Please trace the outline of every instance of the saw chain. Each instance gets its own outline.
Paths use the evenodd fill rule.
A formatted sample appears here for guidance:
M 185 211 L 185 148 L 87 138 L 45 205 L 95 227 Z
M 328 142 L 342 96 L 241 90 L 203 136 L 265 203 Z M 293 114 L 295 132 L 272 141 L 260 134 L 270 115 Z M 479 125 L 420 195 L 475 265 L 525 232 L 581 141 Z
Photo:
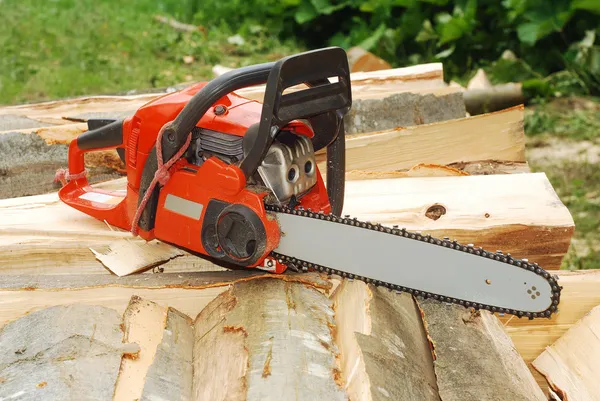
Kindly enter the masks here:
M 454 240 L 447 238 L 440 239 L 394 226 L 390 227 L 361 221 L 348 215 L 341 217 L 331 214 L 326 214 L 302 209 L 304 208 L 292 209 L 287 207 L 265 204 L 266 211 L 291 214 L 319 220 L 324 220 L 332 223 L 352 226 L 367 230 L 373 230 L 388 234 L 428 243 L 432 245 L 452 249 L 458 252 L 463 252 L 515 266 L 528 270 L 543 278 L 549 283 L 552 293 L 551 297 L 552 303 L 546 310 L 539 312 L 527 312 L 488 305 L 445 296 L 374 279 L 364 276 L 352 274 L 336 269 L 302 260 L 272 251 L 270 256 L 294 270 L 305 272 L 314 271 L 323 272 L 329 275 L 338 275 L 343 278 L 360 281 L 401 293 L 406 292 L 418 298 L 424 299 L 431 298 L 443 303 L 457 304 L 467 308 L 472 308 L 476 310 L 487 310 L 494 313 L 515 315 L 520 318 L 525 317 L 531 319 L 543 317 L 551 318 L 552 314 L 557 312 L 562 287 L 558 283 L 558 276 L 550 274 L 535 263 L 531 263 L 526 259 L 517 259 L 500 251 L 493 253 L 471 244 L 463 245 Z

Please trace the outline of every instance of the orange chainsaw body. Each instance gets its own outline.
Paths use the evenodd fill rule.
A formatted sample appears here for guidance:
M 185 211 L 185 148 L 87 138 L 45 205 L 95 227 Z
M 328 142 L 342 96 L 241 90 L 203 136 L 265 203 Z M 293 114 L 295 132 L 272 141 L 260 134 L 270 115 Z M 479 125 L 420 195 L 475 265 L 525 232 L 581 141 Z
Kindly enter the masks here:
M 311 110 L 316 100 L 323 99 L 325 104 L 332 103 L 327 96 L 334 100 L 328 112 L 340 123 L 339 115 L 332 112 L 349 103 L 349 78 L 345 76 L 346 68 L 339 75 L 325 71 L 325 77 L 336 75 L 343 76 L 340 84 L 331 84 L 326 80 L 310 79 L 290 80 L 288 87 L 305 81 L 314 94 L 310 98 L 294 95 L 286 102 L 281 83 L 286 79 L 284 66 L 282 62 L 242 70 L 224 78 L 221 87 L 214 81 L 195 84 L 183 90 L 158 97 L 138 109 L 134 115 L 120 121 L 104 122 L 97 128 L 89 121 L 90 130 L 71 142 L 68 157 L 70 178 L 59 191 L 59 198 L 68 205 L 110 225 L 126 230 L 132 230 L 145 240 L 157 239 L 196 253 L 249 267 L 263 266 L 268 261 L 269 271 L 283 272 L 287 266 L 267 256 L 278 246 L 281 232 L 274 214 L 266 210 L 265 203 L 273 198 L 272 185 L 261 181 L 257 171 L 272 143 L 282 136 L 304 137 L 304 143 L 315 140 L 315 125 L 305 123 L 314 115 L 322 116 L 325 112 Z M 110 191 L 92 187 L 83 173 L 85 152 L 112 150 L 118 152 L 126 167 L 127 183 L 125 190 Z M 312 152 L 314 181 L 298 198 L 294 197 L 292 206 L 327 213 L 332 211 L 331 198 Z M 180 147 L 185 137 L 201 142 L 191 147 L 168 169 L 168 179 L 152 191 L 147 188 L 149 180 L 156 177 L 157 142 Z M 198 132 L 218 136 L 210 140 L 226 143 L 243 144 L 243 155 L 232 160 L 200 151 L 203 138 Z M 266 101 L 262 103 L 235 94 L 233 90 L 250 83 L 264 83 L 267 79 Z M 239 159 L 253 158 L 254 166 L 249 168 Z M 253 135 L 250 145 L 260 149 L 247 149 L 246 135 Z M 141 205 L 144 194 L 152 193 L 147 206 Z M 199 103 L 204 102 L 204 108 L 189 119 L 189 110 L 197 113 Z M 300 61 L 314 65 L 316 54 Z M 162 149 L 163 158 L 169 159 L 174 152 Z M 134 217 L 139 209 L 143 212 L 138 226 Z M 204 155 L 202 159 L 194 159 L 196 150 Z M 244 77 L 243 84 L 235 80 Z M 334 55 L 341 59 L 341 52 Z
M 217 199 L 230 203 L 244 204 L 253 210 L 261 219 L 267 231 L 268 244 L 265 250 L 265 256 L 277 246 L 279 239 L 279 228 L 275 220 L 268 217 L 264 207 L 264 198 L 268 192 L 256 192 L 246 188 L 246 179 L 240 169 L 213 156 L 200 167 L 191 164 L 182 157 L 170 170 L 171 178 L 162 189 L 158 204 L 155 229 L 148 231 L 139 230 L 139 236 L 147 240 L 158 239 L 206 255 L 207 253 L 200 240 L 204 209 L 199 221 L 166 209 L 164 205 L 167 193 L 205 205 L 212 199 Z M 58 192 L 63 202 L 93 217 L 125 230 L 130 230 L 138 204 L 138 193 L 143 166 L 162 126 L 175 118 L 189 100 L 205 83 L 200 83 L 182 91 L 164 95 L 144 105 L 131 117 L 125 119 L 123 123 L 123 143 L 129 156 L 126 160 L 127 182 L 126 193 L 104 190 L 91 187 L 86 177 L 71 181 Z M 259 120 L 261 112 L 261 103 L 231 93 L 219 100 L 211 110 L 204 115 L 196 126 L 237 136 L 243 136 L 250 125 Z M 326 189 L 320 172 L 317 167 L 317 183 L 310 192 L 302 197 L 301 204 L 304 208 L 330 213 L 330 207 Z M 69 166 L 83 166 L 84 151 L 78 148 L 76 141 L 72 141 L 69 151 Z M 314 136 L 309 127 L 299 122 L 294 122 L 285 127 L 299 135 Z M 217 116 L 213 111 L 219 106 L 225 107 L 225 113 Z M 282 272 L 286 266 L 280 265 L 277 273 Z

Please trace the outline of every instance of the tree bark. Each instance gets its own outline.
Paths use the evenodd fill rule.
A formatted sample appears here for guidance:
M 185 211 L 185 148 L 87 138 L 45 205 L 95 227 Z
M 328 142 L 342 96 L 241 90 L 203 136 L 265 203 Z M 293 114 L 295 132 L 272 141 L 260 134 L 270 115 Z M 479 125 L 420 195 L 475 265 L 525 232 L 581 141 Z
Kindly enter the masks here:
M 128 345 L 122 344 L 123 333 L 120 327 L 121 319 L 118 313 L 111 309 L 100 306 L 69 305 L 52 307 L 34 312 L 4 326 L 0 331 L 0 399 L 39 400 L 107 400 L 112 398 L 121 358 L 124 353 L 138 352 L 139 348 L 132 344 Z
M 475 117 L 463 118 L 428 124 L 352 136 L 346 140 L 346 169 L 366 171 L 392 171 L 408 169 L 420 163 L 427 163 L 444 165 L 452 163 L 479 161 L 489 159 L 517 162 L 525 162 L 525 139 L 523 125 L 524 111 L 521 106 L 499 112 Z M 324 152 L 318 152 L 317 157 L 321 170 L 324 171 L 325 156 Z
M 515 400 L 532 401 L 546 401 L 543 393 L 515 348 L 498 319 L 486 311 L 473 312 L 458 305 L 446 305 L 430 300 L 418 302 L 422 310 L 426 330 L 433 345 L 435 360 L 434 364 L 440 396 L 443 401 L 511 401 Z
M 329 299 L 310 284 L 291 283 L 280 280 L 254 280 L 238 283 L 218 297 L 202 311 L 195 321 L 194 368 L 194 395 L 196 400 L 284 400 L 288 399 L 309 400 L 346 400 L 339 378 L 339 369 L 336 364 L 337 351 L 333 341 L 334 313 Z
M 336 342 L 340 348 L 341 374 L 350 400 L 377 401 L 382 400 L 429 401 L 439 401 L 432 357 L 419 312 L 411 296 L 407 294 L 399 294 L 358 281 L 343 281 L 333 294 L 336 326 Z

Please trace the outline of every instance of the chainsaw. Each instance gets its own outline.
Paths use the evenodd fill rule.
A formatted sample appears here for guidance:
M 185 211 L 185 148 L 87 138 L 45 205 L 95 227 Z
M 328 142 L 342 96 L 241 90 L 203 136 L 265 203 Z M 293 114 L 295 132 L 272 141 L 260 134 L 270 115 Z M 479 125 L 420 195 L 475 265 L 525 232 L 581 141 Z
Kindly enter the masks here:
M 274 273 L 316 271 L 362 281 L 401 292 L 476 309 L 531 318 L 549 317 L 557 311 L 561 290 L 556 277 L 526 259 L 518 260 L 506 254 L 406 230 L 362 221 L 342 214 L 345 182 L 345 141 L 344 118 L 352 104 L 351 84 L 347 55 L 342 48 L 331 47 L 288 56 L 278 61 L 235 69 L 208 82 L 198 83 L 182 90 L 160 96 L 138 109 L 134 115 L 120 120 L 88 120 L 89 130 L 71 142 L 68 154 L 68 165 L 59 194 L 61 200 L 76 209 L 114 226 L 128 230 L 148 241 L 157 239 L 226 265 L 263 269 Z M 127 185 L 125 191 L 107 191 L 89 186 L 84 165 L 84 153 L 115 148 L 126 167 Z M 266 85 L 263 102 L 248 99 L 234 92 L 257 85 Z M 321 150 L 326 154 L 325 177 L 316 163 L 315 153 Z

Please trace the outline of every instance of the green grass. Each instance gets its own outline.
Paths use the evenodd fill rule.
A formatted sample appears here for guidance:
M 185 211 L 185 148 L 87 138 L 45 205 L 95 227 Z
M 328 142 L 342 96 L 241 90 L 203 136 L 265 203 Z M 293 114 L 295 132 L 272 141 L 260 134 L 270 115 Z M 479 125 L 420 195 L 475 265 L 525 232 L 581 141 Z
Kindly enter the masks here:
M 599 99 L 571 97 L 536 106 L 528 111 L 525 122 L 526 133 L 530 138 L 529 147 L 545 147 L 554 140 L 559 139 L 553 146 L 557 150 L 555 159 L 545 160 L 529 160 L 532 170 L 545 172 L 561 200 L 569 210 L 574 219 L 576 228 L 572 244 L 567 255 L 563 261 L 562 269 L 600 269 L 600 164 L 572 156 L 570 152 L 567 157 L 561 154 L 564 149 L 582 141 L 586 141 L 582 151 L 594 146 L 600 146 L 600 104 Z
M 577 140 L 594 140 L 600 136 L 600 99 L 596 98 L 586 98 L 574 97 L 572 98 L 559 99 L 549 103 L 544 103 L 535 107 L 527 116 L 525 120 L 525 129 L 528 136 L 536 136 L 545 134 L 564 139 Z
M 180 33 L 167 25 L 156 22 L 153 17 L 157 14 L 166 15 L 166 11 L 182 13 L 186 5 L 175 0 L 100 1 L 84 0 L 0 0 L 0 104 L 11 104 L 90 94 L 120 93 L 131 90 L 170 86 L 177 83 L 210 79 L 212 66 L 218 63 L 233 67 L 248 64 L 274 60 L 298 50 L 295 44 L 280 42 L 259 29 L 241 45 L 229 44 L 227 39 L 231 34 L 226 26 L 211 26 L 194 33 Z M 183 56 L 193 56 L 194 62 L 186 64 Z
M 567 256 L 563 261 L 563 269 L 600 269 L 600 166 L 588 163 L 565 162 L 558 165 L 554 168 L 543 168 L 560 198 L 571 213 L 576 224 L 575 240 Z

